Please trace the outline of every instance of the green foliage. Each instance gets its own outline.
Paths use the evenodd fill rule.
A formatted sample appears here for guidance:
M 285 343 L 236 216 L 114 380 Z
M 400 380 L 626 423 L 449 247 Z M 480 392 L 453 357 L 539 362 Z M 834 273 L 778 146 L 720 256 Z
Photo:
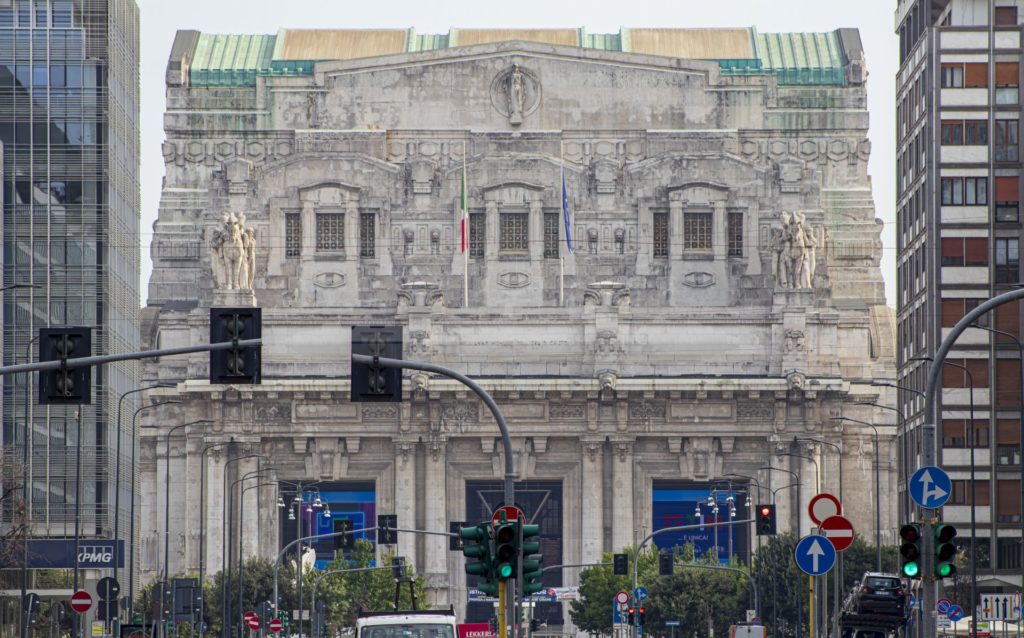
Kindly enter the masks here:
M 612 628 L 611 603 L 617 591 L 631 591 L 631 575 L 621 576 L 614 576 L 610 565 L 583 569 L 580 574 L 579 599 L 570 602 L 570 615 L 574 624 L 581 630 L 590 633 L 609 633 Z M 639 556 L 638 573 L 638 583 L 650 582 L 650 578 L 657 573 L 657 549 L 649 548 Z M 627 554 L 631 570 L 636 550 L 634 546 L 619 552 Z M 609 553 L 603 553 L 602 562 L 611 564 L 613 556 Z
M 664 623 L 669 620 L 680 621 L 680 626 L 699 628 L 708 627 L 710 622 L 715 628 L 715 635 L 719 635 L 729 625 L 745 618 L 745 609 L 754 607 L 748 574 L 718 569 L 712 556 L 693 561 L 693 546 L 687 546 L 677 553 L 674 573 L 670 576 L 657 576 L 648 588 L 651 596 L 649 603 L 645 605 L 647 621 L 644 631 L 656 634 L 666 634 L 671 631 Z
M 358 613 L 362 611 L 385 611 L 394 609 L 395 581 L 390 568 L 371 571 L 326 576 L 320 586 L 321 591 L 327 586 L 337 587 L 339 592 L 320 597 L 328 606 L 328 629 L 339 630 L 344 627 L 353 627 Z M 364 540 L 357 540 L 354 548 L 344 566 L 348 568 L 364 568 L 376 565 L 373 544 Z M 420 577 L 416 577 L 413 582 L 418 608 L 425 608 L 425 581 Z M 412 599 L 407 582 L 403 583 L 399 598 L 399 609 L 412 609 Z M 382 555 L 381 566 L 391 566 L 394 554 Z M 341 561 L 335 561 L 329 568 L 334 569 L 341 567 Z M 411 576 L 411 567 L 406 565 L 406 574 Z

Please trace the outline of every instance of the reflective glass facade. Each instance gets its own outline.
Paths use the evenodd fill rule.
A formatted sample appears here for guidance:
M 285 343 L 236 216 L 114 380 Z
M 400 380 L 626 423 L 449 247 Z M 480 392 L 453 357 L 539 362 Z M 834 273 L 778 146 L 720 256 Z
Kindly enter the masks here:
M 2 144 L 2 257 L 3 365 L 37 359 L 35 338 L 40 327 L 67 325 L 92 326 L 93 355 L 138 350 L 139 280 L 139 15 L 135 0 L 18 0 L 0 5 L 0 140 Z M 74 532 L 76 470 L 81 450 L 81 526 L 83 536 L 113 537 L 117 435 L 115 417 L 119 395 L 138 386 L 137 363 L 121 363 L 93 370 L 92 405 L 70 407 L 37 405 L 35 374 L 3 377 L 2 443 L 19 464 L 23 458 L 26 420 L 32 424 L 28 458 L 30 522 L 34 535 L 69 536 Z M 123 539 L 128 529 L 131 479 L 130 418 L 136 406 L 134 395 L 123 403 L 119 532 Z M 2 511 L 0 525 L 10 522 L 10 511 Z

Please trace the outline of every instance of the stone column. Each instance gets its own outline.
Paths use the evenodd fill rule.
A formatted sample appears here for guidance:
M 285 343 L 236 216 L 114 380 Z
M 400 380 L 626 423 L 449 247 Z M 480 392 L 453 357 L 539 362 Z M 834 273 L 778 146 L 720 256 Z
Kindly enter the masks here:
M 394 502 L 399 528 L 416 528 L 416 504 L 417 498 L 416 471 L 416 441 L 396 441 L 394 463 Z M 424 567 L 417 558 L 417 535 L 400 533 L 398 537 L 397 555 L 406 557 L 407 564 L 413 565 L 418 575 Z M 447 522 L 441 527 L 436 529 L 447 529 Z
M 713 250 L 715 260 L 725 260 L 727 256 L 728 245 L 727 234 L 727 213 L 725 200 L 714 202 L 713 221 L 712 227 L 713 239 Z
M 311 260 L 316 252 L 316 219 L 314 201 L 302 201 L 301 224 L 302 229 L 301 240 L 302 244 L 301 251 L 302 258 Z
M 544 215 L 541 200 L 530 201 L 528 217 L 528 242 L 530 259 L 532 264 L 542 263 L 544 246 Z
M 345 233 L 345 261 L 358 261 L 360 250 L 360 238 L 359 234 L 360 222 L 360 212 L 358 202 L 349 200 L 345 205 L 345 215 L 344 219 Z
M 250 559 L 257 555 L 259 544 L 259 514 L 261 490 L 255 487 L 261 482 L 262 476 L 254 474 L 238 484 L 235 489 L 234 503 L 236 512 L 234 520 L 236 532 L 241 535 L 242 559 Z M 239 478 L 248 473 L 257 469 L 261 466 L 256 458 L 237 462 L 241 464 Z M 244 512 L 244 520 L 238 516 Z M 236 562 L 239 557 L 234 555 Z M 248 491 L 241 491 L 251 487 Z M 244 502 L 244 508 L 240 505 Z
M 613 442 L 612 476 L 613 480 L 612 509 L 612 552 L 619 552 L 622 548 L 634 544 L 634 517 L 633 506 L 634 502 L 633 473 L 633 440 L 618 440 Z
M 216 448 L 208 451 L 206 465 L 205 489 L 206 493 L 205 515 L 205 552 L 204 556 L 205 576 L 210 577 L 221 569 L 221 558 L 223 550 L 222 539 L 222 527 L 224 522 L 222 517 L 223 505 L 224 455 L 222 451 Z
M 603 437 L 580 440 L 583 448 L 582 463 L 581 508 L 581 563 L 589 563 L 600 562 L 604 548 L 603 517 L 603 463 L 604 451 Z
M 447 501 L 446 442 L 439 437 L 428 442 L 428 452 L 426 460 L 425 479 L 422 496 L 425 506 L 425 529 L 434 530 L 447 530 Z M 448 551 L 447 537 L 432 535 L 424 537 L 425 554 L 421 570 L 426 579 L 428 605 L 434 607 L 443 607 L 448 605 L 448 573 L 447 569 Z
M 671 261 L 676 261 L 681 259 L 683 255 L 684 238 L 683 205 L 681 201 L 674 200 L 669 203 L 670 208 L 669 221 L 669 255 Z M 652 241 L 653 239 L 653 230 L 652 232 Z

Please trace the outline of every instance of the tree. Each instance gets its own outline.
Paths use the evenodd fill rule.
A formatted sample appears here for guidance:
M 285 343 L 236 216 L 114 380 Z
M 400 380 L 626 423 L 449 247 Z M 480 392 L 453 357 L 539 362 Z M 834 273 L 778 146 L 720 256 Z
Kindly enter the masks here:
M 699 560 L 694 560 L 693 547 L 689 545 L 676 551 L 675 568 L 672 575 L 656 577 L 649 588 L 650 600 L 646 607 L 646 619 L 645 632 L 663 634 L 669 631 L 664 622 L 670 620 L 679 621 L 680 626 L 692 628 L 700 635 L 720 635 L 720 629 L 745 619 L 745 609 L 753 607 L 748 575 L 732 571 L 718 570 L 713 557 L 707 554 Z
M 327 623 L 329 629 L 339 630 L 354 627 L 357 614 L 362 611 L 385 611 L 394 609 L 394 598 L 396 583 L 390 568 L 371 571 L 351 573 L 324 577 L 332 582 L 340 584 L 342 594 L 321 598 L 328 604 Z M 343 561 L 339 559 L 330 565 L 333 570 L 342 567 L 357 569 L 377 566 L 373 544 L 365 540 L 357 540 L 349 558 Z M 419 607 L 425 606 L 425 581 L 420 577 L 414 577 L 413 585 Z M 412 598 L 407 584 L 400 590 L 399 609 L 412 609 Z M 380 565 L 386 567 L 392 565 L 394 554 L 387 554 L 381 557 Z M 406 574 L 410 575 L 410 566 L 406 565 Z
M 0 565 L 20 566 L 23 560 L 24 542 L 28 534 L 27 509 L 23 496 L 25 478 L 22 465 L 15 457 L 16 446 L 0 446 L 0 520 L 3 524 L 0 529 Z
M 611 632 L 612 627 L 612 601 L 618 591 L 631 591 L 631 576 L 614 576 L 610 566 L 584 568 L 580 574 L 579 599 L 570 602 L 570 616 L 574 624 L 583 631 L 594 634 Z M 657 548 L 649 548 L 640 555 L 638 569 L 638 583 L 647 583 L 657 571 Z M 635 546 L 623 550 L 629 558 L 630 566 L 636 551 Z M 613 560 L 611 553 L 603 553 L 602 562 L 609 563 Z

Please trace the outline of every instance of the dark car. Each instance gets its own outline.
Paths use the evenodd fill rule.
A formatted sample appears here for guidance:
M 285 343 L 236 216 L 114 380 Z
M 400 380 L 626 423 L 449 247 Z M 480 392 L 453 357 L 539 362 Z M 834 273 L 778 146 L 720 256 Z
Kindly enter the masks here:
M 869 572 L 864 574 L 856 595 L 856 609 L 858 613 L 904 616 L 906 612 L 906 598 L 902 583 L 899 577 L 893 574 L 873 573 Z

